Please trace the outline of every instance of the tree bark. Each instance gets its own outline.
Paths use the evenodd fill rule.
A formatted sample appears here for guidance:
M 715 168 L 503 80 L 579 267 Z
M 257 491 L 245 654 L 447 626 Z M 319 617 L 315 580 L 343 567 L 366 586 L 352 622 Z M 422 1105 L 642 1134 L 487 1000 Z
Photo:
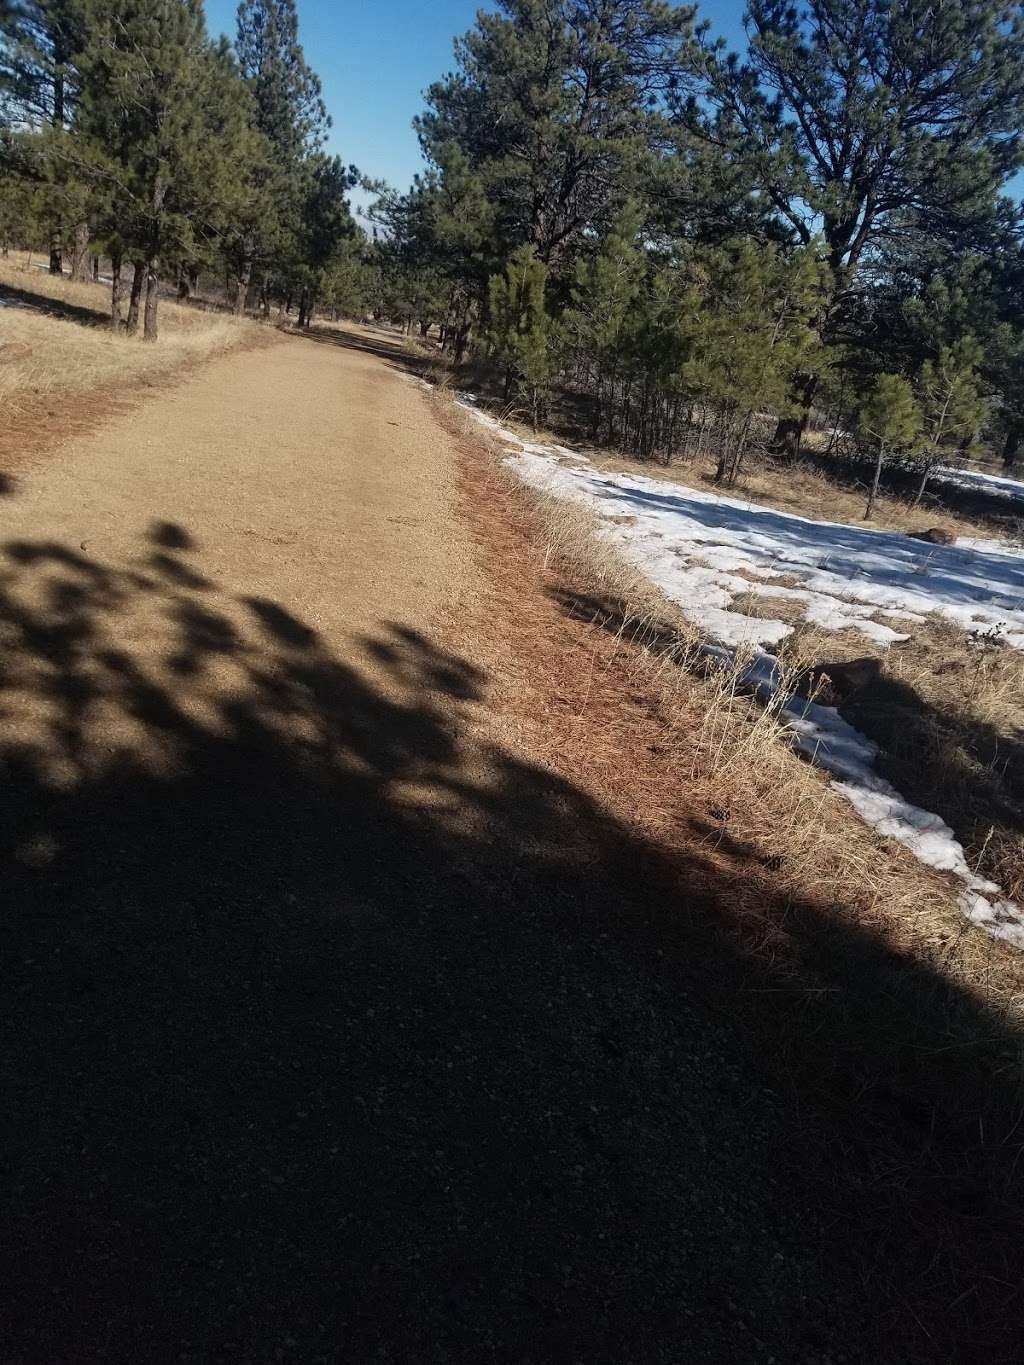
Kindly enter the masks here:
M 89 272 L 89 249 L 90 227 L 88 222 L 80 222 L 75 226 L 72 251 L 72 260 L 70 278 L 74 281 L 87 281 Z
M 122 291 L 122 257 L 118 254 L 112 257 L 111 262 L 112 283 L 111 292 L 111 330 L 118 334 L 122 329 L 122 315 L 121 311 Z
M 1024 434 L 1024 427 L 1016 425 L 1011 425 L 1006 434 L 1001 457 L 1004 467 L 1008 470 L 1012 469 L 1017 462 Z
M 879 442 L 873 480 L 870 488 L 863 520 L 870 520 L 879 487 L 885 451 L 884 443 Z
M 63 250 L 61 233 L 59 227 L 51 230 L 49 248 L 49 274 L 54 275 L 63 275 Z
M 97 254 L 93 254 L 92 259 L 92 281 L 98 283 L 100 279 L 100 256 Z
M 135 336 L 138 331 L 141 293 L 146 274 L 146 267 L 144 263 L 136 260 L 133 264 L 133 276 L 130 294 L 128 314 L 125 329 L 127 335 Z
M 791 461 L 799 457 L 802 439 L 808 423 L 818 382 L 817 375 L 798 375 L 794 384 L 794 403 L 797 410 L 794 416 L 780 418 L 778 422 L 771 446 L 771 453 Z
M 243 316 L 245 312 L 248 293 L 251 280 L 252 266 L 251 260 L 246 260 L 241 271 L 236 280 L 233 307 L 234 316 Z
M 158 261 L 152 257 L 146 264 L 146 296 L 144 312 L 144 340 L 148 342 L 156 342 L 158 338 L 158 316 L 159 294 Z
M 454 358 L 457 366 L 461 366 L 468 346 L 472 323 L 468 320 L 460 329 L 456 337 L 454 352 Z
M 925 465 L 917 492 L 912 504 L 912 508 L 917 508 L 921 501 L 926 490 L 927 485 L 934 466 L 932 462 L 925 463 Z
M 189 301 L 195 297 L 198 286 L 198 267 L 192 264 L 179 266 L 177 285 L 177 296 L 180 301 L 185 302 Z

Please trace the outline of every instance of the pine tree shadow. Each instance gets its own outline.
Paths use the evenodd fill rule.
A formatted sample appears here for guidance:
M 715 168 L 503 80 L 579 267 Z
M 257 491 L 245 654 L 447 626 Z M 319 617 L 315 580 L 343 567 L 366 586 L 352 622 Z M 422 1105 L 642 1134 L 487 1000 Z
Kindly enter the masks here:
M 0 296 L 9 301 L 9 304 L 60 319 L 94 327 L 102 326 L 109 327 L 109 313 L 101 309 L 90 308 L 52 297 L 42 292 L 29 288 L 3 283 L 0 287 Z
M 746 1021 L 726 1005 L 744 995 L 770 1003 L 780 981 L 732 913 L 721 857 L 679 864 L 616 825 L 576 786 L 475 740 L 469 717 L 487 699 L 487 676 L 410 627 L 384 622 L 352 658 L 337 658 L 291 609 L 220 589 L 186 528 L 154 523 L 131 562 L 113 564 L 45 540 L 3 546 L 0 585 L 3 928 L 10 1018 L 4 1068 L 11 1192 L 3 1229 L 5 1360 L 722 1360 L 805 1359 L 842 1345 L 848 1359 L 925 1360 L 911 1312 L 942 1342 L 981 1340 L 994 1361 L 1017 1319 L 983 1287 L 946 1313 L 950 1277 L 966 1266 L 991 1277 L 995 1251 L 980 1234 L 953 1253 L 944 1242 L 964 1201 L 993 1219 L 1011 1205 L 1009 1181 L 997 1199 L 976 1119 L 998 1125 L 1010 1104 L 979 1064 L 979 1035 L 1010 1045 L 980 1007 L 920 966 L 894 960 L 825 905 L 776 905 L 792 942 L 787 990 L 810 989 L 792 1015 L 772 1003 Z M 761 1064 L 777 1030 L 801 1028 L 809 1061 L 785 1098 Z M 876 1078 L 848 1115 L 835 1098 L 868 1068 Z M 722 850 L 741 874 L 748 849 Z

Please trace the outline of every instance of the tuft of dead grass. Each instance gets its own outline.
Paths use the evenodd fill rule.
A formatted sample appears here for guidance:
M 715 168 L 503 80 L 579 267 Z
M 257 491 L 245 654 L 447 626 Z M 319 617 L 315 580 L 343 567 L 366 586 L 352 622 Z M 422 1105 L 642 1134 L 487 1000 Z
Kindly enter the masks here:
M 25 268 L 11 260 L 0 260 L 0 302 L 8 289 L 8 299 L 0 309 L 0 403 L 7 418 L 31 412 L 41 399 L 110 389 L 127 395 L 134 384 L 155 380 L 240 345 L 253 344 L 270 335 L 258 323 L 161 300 L 159 341 L 154 345 L 112 334 L 106 325 L 109 305 L 109 288 L 103 284 L 78 283 Z

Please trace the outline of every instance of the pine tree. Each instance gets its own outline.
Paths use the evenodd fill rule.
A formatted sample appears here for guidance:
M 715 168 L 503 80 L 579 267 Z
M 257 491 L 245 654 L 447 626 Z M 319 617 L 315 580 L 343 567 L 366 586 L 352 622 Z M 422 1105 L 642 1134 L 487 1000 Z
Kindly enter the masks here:
M 923 440 L 920 453 L 921 477 L 913 506 L 920 505 L 932 470 L 944 460 L 954 458 L 958 450 L 974 439 L 987 411 L 987 402 L 982 393 L 979 370 L 983 359 L 982 349 L 974 336 L 966 335 L 953 345 L 942 347 L 936 361 L 927 360 L 921 367 L 916 386 L 916 394 L 923 416 Z
M 249 201 L 239 216 L 225 252 L 235 276 L 234 312 L 242 314 L 254 270 L 268 271 L 297 250 L 300 212 L 310 187 L 310 159 L 320 151 L 330 123 L 323 101 L 319 78 L 308 66 L 298 37 L 298 21 L 295 0 L 240 0 L 235 47 L 242 75 L 253 97 L 255 128 L 264 141 L 266 152 L 251 176 Z
M 40 198 L 40 208 L 50 219 L 50 273 L 60 275 L 63 269 L 65 222 L 74 222 L 75 248 L 72 259 L 72 277 L 82 278 L 82 265 L 90 231 L 82 215 L 88 205 L 85 187 L 69 172 L 67 159 L 54 155 L 73 121 L 80 83 L 79 59 L 84 45 L 88 14 L 86 0 L 15 0 L 0 21 L 0 91 L 7 123 L 13 127 L 36 132 L 46 130 L 50 136 L 39 139 L 32 173 L 38 184 L 47 188 Z
M 328 287 L 331 274 L 340 262 L 344 244 L 353 237 L 355 230 L 349 207 L 347 196 L 355 181 L 355 173 L 336 157 L 318 156 L 309 163 L 309 177 L 302 205 L 297 236 L 293 280 L 300 290 L 299 327 L 311 325 L 318 300 Z
M 578 260 L 571 295 L 572 304 L 565 317 L 565 335 L 575 349 L 578 365 L 585 369 L 584 381 L 594 395 L 593 438 L 598 440 L 603 422 L 610 421 L 614 408 L 614 395 L 620 367 L 626 360 L 631 341 L 629 331 L 634 324 L 645 280 L 645 261 L 639 239 L 643 215 L 634 200 L 625 205 L 592 255 Z
M 720 409 L 722 435 L 716 480 L 735 482 L 759 411 L 789 412 L 795 375 L 815 372 L 824 362 L 820 337 L 808 319 L 814 318 L 821 295 L 828 286 L 829 274 L 814 245 L 788 254 L 774 246 L 742 241 L 697 254 L 696 261 L 703 274 L 701 311 L 693 365 L 701 374 L 701 391 Z
M 939 238 L 988 216 L 994 195 L 1019 163 L 1024 97 L 1024 22 L 995 0 L 940 0 L 923 7 L 914 0 L 814 0 L 799 10 L 787 0 L 750 0 L 747 17 L 750 45 L 746 58 L 725 57 L 720 47 L 704 48 L 693 64 L 700 95 L 677 107 L 684 126 L 752 160 L 758 181 L 783 223 L 805 244 L 821 231 L 833 280 L 832 296 L 819 321 L 826 341 L 833 338 L 852 304 L 862 261 L 914 221 Z M 814 394 L 813 376 L 805 376 L 799 387 L 798 413 L 780 428 L 779 442 L 794 452 Z
M 491 278 L 488 294 L 490 326 L 489 334 L 496 352 L 506 367 L 506 401 L 515 382 L 528 397 L 534 430 L 538 428 L 542 396 L 553 370 L 553 327 L 545 306 L 545 291 L 547 268 L 531 246 L 522 246 L 511 255 L 504 272 Z
M 135 332 L 141 311 L 147 340 L 157 338 L 160 271 L 201 255 L 206 237 L 215 234 L 238 200 L 249 169 L 244 160 L 251 147 L 248 100 L 228 52 L 207 42 L 201 0 L 117 0 L 98 9 L 84 57 L 80 132 L 106 160 L 98 175 L 110 187 L 109 218 L 134 269 L 126 330 Z M 111 319 L 119 316 L 119 272 L 115 271 Z
M 913 390 L 909 382 L 899 375 L 884 373 L 876 378 L 858 413 L 858 427 L 861 432 L 875 441 L 877 445 L 876 464 L 864 514 L 864 520 L 870 520 L 877 495 L 886 453 L 893 448 L 909 448 L 918 436 L 922 425 L 922 413 L 915 400 Z
M 500 0 L 499 14 L 479 13 L 476 27 L 455 44 L 459 71 L 428 89 L 428 109 L 416 124 L 429 161 L 443 172 L 454 147 L 494 208 L 495 256 L 502 260 L 519 245 L 530 245 L 550 271 L 570 274 L 576 249 L 590 228 L 606 228 L 626 188 L 636 179 L 644 153 L 665 134 L 657 111 L 689 35 L 692 10 L 649 0 Z

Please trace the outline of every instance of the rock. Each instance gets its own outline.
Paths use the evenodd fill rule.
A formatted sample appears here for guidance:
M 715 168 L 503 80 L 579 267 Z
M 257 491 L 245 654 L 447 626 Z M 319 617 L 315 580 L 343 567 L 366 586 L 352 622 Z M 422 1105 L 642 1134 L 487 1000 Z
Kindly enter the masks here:
M 912 533 L 912 538 L 936 545 L 951 545 L 955 543 L 956 538 L 954 534 L 942 527 L 934 527 L 921 531 Z

